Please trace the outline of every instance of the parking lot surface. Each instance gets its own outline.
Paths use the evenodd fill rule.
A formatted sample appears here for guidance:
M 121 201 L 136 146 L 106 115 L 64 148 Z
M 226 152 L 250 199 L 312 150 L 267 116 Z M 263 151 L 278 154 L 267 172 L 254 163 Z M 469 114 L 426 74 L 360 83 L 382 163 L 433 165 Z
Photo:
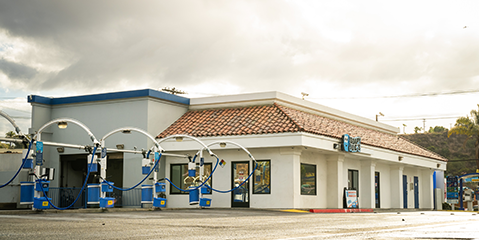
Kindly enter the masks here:
M 95 212 L 70 211 L 33 213 L 19 212 L 0 212 L 0 239 L 7 239 L 187 239 L 479 239 L 479 215 L 474 212 L 458 212 L 436 211 L 359 213 L 331 214 L 321 214 L 313 213 L 247 209 L 179 209 L 177 210 L 149 211 L 142 210 Z

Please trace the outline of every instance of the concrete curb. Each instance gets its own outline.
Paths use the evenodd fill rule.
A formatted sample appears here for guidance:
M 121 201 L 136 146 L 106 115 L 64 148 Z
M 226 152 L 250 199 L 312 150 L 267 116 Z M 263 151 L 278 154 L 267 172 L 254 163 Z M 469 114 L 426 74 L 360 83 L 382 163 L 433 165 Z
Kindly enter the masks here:
M 369 213 L 373 212 L 373 209 L 310 209 L 309 212 L 314 213 Z

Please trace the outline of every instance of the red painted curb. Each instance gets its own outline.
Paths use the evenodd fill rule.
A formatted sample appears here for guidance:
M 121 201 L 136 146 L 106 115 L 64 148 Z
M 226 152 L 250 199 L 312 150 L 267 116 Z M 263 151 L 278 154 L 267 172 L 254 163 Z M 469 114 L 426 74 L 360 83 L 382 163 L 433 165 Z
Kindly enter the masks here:
M 373 212 L 373 209 L 310 209 L 309 212 L 314 213 L 356 213 L 369 212 Z

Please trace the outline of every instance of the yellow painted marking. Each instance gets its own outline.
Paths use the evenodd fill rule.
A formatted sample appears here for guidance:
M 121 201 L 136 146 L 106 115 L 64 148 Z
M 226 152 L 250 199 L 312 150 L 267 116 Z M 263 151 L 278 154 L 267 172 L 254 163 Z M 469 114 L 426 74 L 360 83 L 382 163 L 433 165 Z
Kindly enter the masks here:
M 208 201 L 207 200 L 206 205 L 210 205 L 210 201 Z
M 287 210 L 281 210 L 284 212 L 290 212 L 305 213 L 309 213 L 309 211 L 301 210 L 293 209 L 289 209 Z
M 113 205 L 113 201 L 111 200 L 110 200 L 106 203 L 109 205 Z
M 43 201 L 42 204 L 42 206 L 48 206 L 49 202 L 48 204 L 48 201 Z
M 163 205 L 165 204 L 165 201 L 161 201 L 160 204 Z

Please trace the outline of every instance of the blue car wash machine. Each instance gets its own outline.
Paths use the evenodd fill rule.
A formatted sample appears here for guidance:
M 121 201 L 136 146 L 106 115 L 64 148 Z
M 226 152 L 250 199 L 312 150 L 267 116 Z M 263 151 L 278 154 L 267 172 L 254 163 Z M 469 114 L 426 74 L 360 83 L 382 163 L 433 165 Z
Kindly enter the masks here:
M 142 191 L 142 202 L 153 203 L 154 207 L 166 207 L 166 198 L 160 198 L 155 195 L 165 192 L 166 188 L 164 183 L 157 183 L 157 175 L 160 157 L 161 156 L 159 152 L 163 150 L 151 135 L 140 129 L 132 128 L 123 128 L 112 131 L 104 137 L 100 143 L 86 126 L 76 120 L 70 119 L 56 119 L 46 124 L 39 129 L 37 133 L 32 139 L 37 139 L 37 141 L 32 140 L 28 150 L 24 153 L 22 167 L 20 168 L 30 169 L 31 180 L 26 182 L 21 182 L 21 193 L 20 204 L 32 204 L 32 210 L 43 210 L 53 207 L 59 210 L 64 210 L 72 207 L 79 198 L 85 187 L 90 173 L 100 171 L 100 184 L 89 184 L 87 189 L 87 204 L 98 204 L 101 209 L 114 207 L 115 199 L 106 195 L 112 192 L 114 188 L 121 190 L 132 190 L 140 184 L 153 172 L 153 181 L 156 188 L 151 188 L 146 185 Z M 144 159 L 143 163 L 148 162 L 141 167 L 147 175 L 140 183 L 129 189 L 121 189 L 114 186 L 112 182 L 106 181 L 107 151 L 109 150 L 103 146 L 106 138 L 116 132 L 130 133 L 132 130 L 137 131 L 148 136 L 155 143 L 153 160 Z M 48 197 L 49 184 L 54 178 L 54 168 L 42 168 L 43 162 L 43 145 L 65 147 L 86 150 L 90 152 L 87 159 L 87 174 L 82 188 L 79 194 L 71 205 L 65 208 L 60 208 L 52 204 L 52 199 Z M 41 142 L 41 132 L 46 128 L 53 124 L 58 123 L 59 128 L 66 128 L 68 122 L 72 122 L 83 128 L 89 135 L 94 147 L 78 145 L 47 142 Z M 113 151 L 120 151 L 136 153 L 142 153 L 137 151 L 110 149 Z M 99 159 L 95 154 L 96 149 L 101 149 L 101 154 Z M 33 155 L 31 152 L 32 145 L 37 145 Z M 156 166 L 147 173 L 146 168 L 150 168 L 151 165 Z M 43 175 L 39 175 L 40 171 Z M 35 157 L 35 162 L 32 161 Z
M 158 181 L 159 162 L 162 155 L 181 157 L 190 159 L 188 166 L 188 176 L 184 179 L 188 189 L 180 189 L 167 178 L 165 178 L 171 185 L 182 191 L 189 192 L 189 201 L 190 205 L 198 204 L 199 208 L 211 207 L 211 198 L 203 198 L 203 194 L 213 191 L 224 193 L 232 192 L 240 186 L 224 191 L 213 188 L 206 183 L 212 176 L 219 162 L 219 158 L 202 142 L 196 138 L 186 135 L 173 135 L 157 141 L 145 131 L 135 128 L 122 128 L 114 130 L 103 137 L 100 143 L 89 129 L 80 122 L 72 119 L 56 119 L 42 126 L 31 139 L 28 150 L 24 151 L 22 165 L 10 181 L 1 187 L 8 185 L 18 174 L 21 169 L 29 169 L 29 175 L 30 181 L 21 182 L 21 191 L 20 204 L 31 204 L 33 210 L 43 210 L 53 208 L 60 210 L 70 209 L 78 200 L 87 185 L 87 181 L 91 172 L 100 172 L 100 183 L 88 184 L 87 191 L 87 205 L 99 205 L 100 209 L 112 208 L 115 204 L 115 198 L 107 196 L 115 189 L 122 191 L 129 191 L 140 185 L 153 173 L 152 184 L 145 184 L 141 186 L 141 204 L 151 204 L 155 208 L 166 207 L 166 184 Z M 82 149 L 90 153 L 87 159 L 87 173 L 80 192 L 70 206 L 63 208 L 59 208 L 52 203 L 52 199 L 48 195 L 50 182 L 54 180 L 54 168 L 41 168 L 44 162 L 43 153 L 44 146 L 53 146 L 78 149 Z M 142 174 L 146 175 L 139 183 L 132 187 L 125 189 L 116 187 L 113 183 L 106 180 L 107 156 L 108 151 L 143 154 L 141 170 Z M 66 128 L 68 122 L 74 123 L 84 129 L 89 135 L 93 145 L 89 146 L 50 142 L 41 142 L 41 132 L 51 125 L 56 124 L 62 129 Z M 116 132 L 129 133 L 134 131 L 144 134 L 153 141 L 155 146 L 151 148 L 146 156 L 145 150 L 106 149 L 105 139 Z M 188 155 L 168 154 L 158 144 L 172 138 L 180 139 L 184 137 L 191 138 L 202 146 L 193 160 Z M 208 176 L 204 176 L 204 161 L 203 154 L 205 150 L 212 156 L 216 158 L 216 165 Z M 221 143 L 217 142 L 208 145 L 218 144 L 222 147 L 226 146 L 226 142 L 237 146 L 244 150 L 254 162 L 256 162 L 252 155 L 244 147 L 232 142 L 226 141 Z M 243 184 L 251 177 L 258 164 L 255 167 Z M 97 148 L 101 152 L 100 157 L 95 156 Z M 186 183 L 186 179 L 192 179 L 190 186 Z M 155 153 L 153 159 L 149 157 L 151 152 Z M 35 150 L 31 151 L 34 144 Z M 195 161 L 197 156 L 200 161 Z M 16 139 L 10 141 L 20 141 Z
M 32 204 L 32 209 L 34 210 L 39 209 L 37 210 L 49 209 L 50 207 L 51 198 L 49 198 L 44 194 L 49 191 L 49 187 L 50 181 L 54 180 L 54 168 L 46 168 L 40 169 L 43 164 L 43 143 L 37 141 L 35 154 L 33 151 L 24 150 L 22 156 L 24 163 L 22 168 L 30 170 L 29 177 L 31 181 L 25 181 L 20 183 L 21 189 L 20 204 Z M 36 174 L 41 171 L 42 169 L 42 175 Z M 34 155 L 35 157 L 35 162 L 34 159 Z

